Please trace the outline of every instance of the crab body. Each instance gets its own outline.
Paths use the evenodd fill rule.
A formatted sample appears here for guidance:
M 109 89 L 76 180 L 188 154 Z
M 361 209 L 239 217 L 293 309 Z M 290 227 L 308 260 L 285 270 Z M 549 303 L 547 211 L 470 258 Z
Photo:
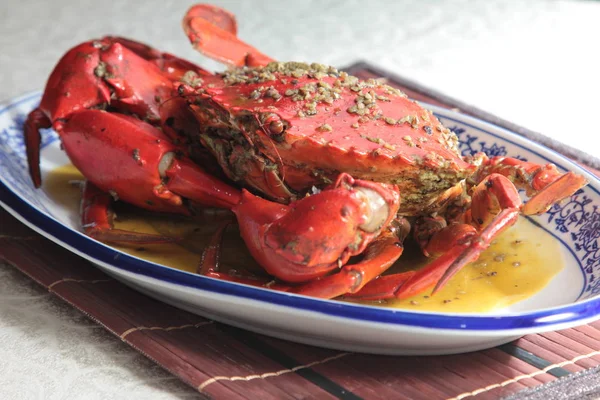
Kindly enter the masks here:
M 374 80 L 362 81 L 332 67 L 316 64 L 272 62 L 263 67 L 236 68 L 210 78 L 197 79 L 192 86 L 181 89 L 201 126 L 199 135 L 190 139 L 211 150 L 228 176 L 277 201 L 287 202 L 300 198 L 314 186 L 320 188 L 334 181 L 342 171 L 356 178 L 397 185 L 402 195 L 401 214 L 416 215 L 443 192 L 473 173 L 477 168 L 462 159 L 457 150 L 457 138 L 427 110 L 408 98 L 399 90 Z

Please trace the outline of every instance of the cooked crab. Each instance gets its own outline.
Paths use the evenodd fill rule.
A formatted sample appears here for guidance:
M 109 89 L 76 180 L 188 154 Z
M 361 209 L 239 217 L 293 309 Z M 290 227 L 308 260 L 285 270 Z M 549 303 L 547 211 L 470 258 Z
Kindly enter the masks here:
M 228 208 L 236 215 L 242 237 L 254 258 L 277 281 L 273 282 L 221 273 L 217 263 L 222 226 L 204 255 L 199 271 L 209 276 L 308 295 L 331 298 L 347 294 L 366 299 L 409 296 L 445 282 L 465 264 L 476 259 L 498 234 L 515 222 L 519 214 L 540 213 L 585 185 L 585 178 L 570 172 L 562 175 L 553 165 L 539 165 L 510 158 L 488 158 L 482 154 L 466 160 L 459 155 L 456 136 L 439 122 L 434 115 L 396 89 L 376 80 L 360 80 L 327 65 L 275 61 L 239 40 L 234 16 L 214 6 L 196 5 L 184 17 L 185 31 L 198 51 L 232 66 L 224 73 L 212 74 L 189 62 L 127 39 L 109 37 L 75 46 L 59 61 L 48 81 L 41 103 L 28 117 L 25 132 L 30 167 L 34 183 L 39 187 L 39 128 L 55 128 L 70 159 L 88 180 L 83 193 L 82 224 L 87 235 L 108 242 L 156 243 L 173 239 L 111 229 L 109 205 L 116 198 L 153 211 L 190 214 L 190 205 Z M 411 224 L 414 235 L 426 254 L 437 257 L 422 271 L 381 276 L 401 255 Z M 523 206 L 516 189 L 525 188 L 531 199 Z

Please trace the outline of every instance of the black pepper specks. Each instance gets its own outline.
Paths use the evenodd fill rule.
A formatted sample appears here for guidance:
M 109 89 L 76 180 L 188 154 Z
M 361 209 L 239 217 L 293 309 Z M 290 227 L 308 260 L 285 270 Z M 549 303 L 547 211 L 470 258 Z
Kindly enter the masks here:
M 355 93 L 355 106 L 348 108 L 348 112 L 357 114 L 368 119 L 378 119 L 382 117 L 381 112 L 376 105 L 376 101 L 391 101 L 388 95 L 406 97 L 404 93 L 381 82 L 373 79 L 363 81 L 344 72 L 340 72 L 333 67 L 315 63 L 311 64 L 292 62 L 273 62 L 263 67 L 245 67 L 232 69 L 223 73 L 221 77 L 226 85 L 234 85 L 270 83 L 279 82 L 287 84 L 289 77 L 295 78 L 290 80 L 292 87 L 280 92 L 272 86 L 268 87 L 261 86 L 250 93 L 249 98 L 260 102 L 263 97 L 278 100 L 284 96 L 289 97 L 292 101 L 303 102 L 301 117 L 317 115 L 317 104 L 333 105 L 336 100 L 340 99 L 345 87 Z M 374 89 L 382 90 L 386 95 L 376 93 Z M 303 77 L 303 83 L 299 79 Z

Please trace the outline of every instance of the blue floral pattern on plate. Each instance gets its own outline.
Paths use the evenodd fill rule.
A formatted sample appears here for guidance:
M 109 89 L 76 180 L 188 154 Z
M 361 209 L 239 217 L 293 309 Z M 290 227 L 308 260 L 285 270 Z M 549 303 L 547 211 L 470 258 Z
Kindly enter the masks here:
M 494 142 L 490 144 L 486 141 L 480 139 L 479 136 L 475 136 L 471 131 L 457 125 L 447 127 L 456 134 L 459 140 L 459 149 L 460 153 L 463 157 L 468 156 L 472 156 L 481 151 L 491 157 L 500 156 L 509 156 L 506 146 Z M 518 154 L 511 154 L 510 157 L 512 157 L 526 161 L 527 159 Z

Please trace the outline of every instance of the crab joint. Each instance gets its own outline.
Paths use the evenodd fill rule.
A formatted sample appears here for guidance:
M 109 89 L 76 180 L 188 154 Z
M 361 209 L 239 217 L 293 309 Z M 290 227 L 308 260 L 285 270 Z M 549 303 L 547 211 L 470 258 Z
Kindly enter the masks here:
M 266 113 L 261 116 L 261 122 L 266 132 L 267 133 L 275 137 L 277 137 L 283 134 L 286 128 L 285 124 L 276 113 Z
M 283 133 L 284 129 L 284 125 L 282 121 L 280 120 L 275 120 L 269 123 L 269 131 L 273 134 L 279 135 L 279 134 Z
M 383 197 L 375 191 L 371 189 L 361 187 L 356 189 L 358 191 L 363 194 L 363 195 L 367 204 L 368 216 L 367 214 L 366 222 L 360 225 L 359 228 L 367 232 L 372 233 L 380 229 L 388 218 L 390 210 L 389 206 Z

